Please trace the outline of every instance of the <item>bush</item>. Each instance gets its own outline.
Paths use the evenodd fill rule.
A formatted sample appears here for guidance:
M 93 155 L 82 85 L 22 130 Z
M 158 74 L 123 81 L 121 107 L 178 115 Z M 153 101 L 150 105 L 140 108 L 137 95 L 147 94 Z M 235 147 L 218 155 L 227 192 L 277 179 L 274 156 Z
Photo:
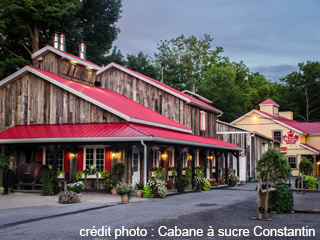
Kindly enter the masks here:
M 71 183 L 67 185 L 67 190 L 70 191 L 75 192 L 79 194 L 82 190 L 84 188 L 84 184 L 80 181 L 79 181 L 75 183 Z
M 207 179 L 204 184 L 203 189 L 205 191 L 209 191 L 211 189 L 211 185 L 209 181 Z
M 287 185 L 283 184 L 279 185 L 275 185 L 276 191 L 270 193 L 270 203 L 272 207 L 276 212 L 280 214 L 285 213 L 291 213 L 293 210 L 293 192 L 291 188 Z
M 181 177 L 180 180 L 179 178 L 175 184 L 175 187 L 179 193 L 183 193 L 185 190 L 185 189 L 190 183 L 189 179 L 186 177 Z
M 305 175 L 311 175 L 313 171 L 313 166 L 312 162 L 304 157 L 303 157 L 301 161 L 300 160 L 299 168 L 299 172 L 304 174 Z
M 304 176 L 303 185 L 303 188 L 306 189 L 318 189 L 318 182 L 316 178 L 312 176 Z M 297 177 L 295 180 L 295 187 L 298 188 L 298 180 L 300 179 L 299 189 L 300 188 L 302 187 L 301 184 L 301 177 Z
M 125 165 L 121 162 L 117 162 L 117 164 L 116 162 L 113 168 L 113 172 L 121 175 L 124 173 L 125 169 Z
M 167 194 L 167 189 L 165 185 L 165 182 L 160 179 L 154 178 L 156 179 L 149 180 L 146 185 L 154 191 L 156 191 L 159 196 L 159 198 L 164 198 Z
M 43 178 L 43 186 L 42 195 L 55 195 L 57 192 L 58 185 L 59 183 L 58 176 L 58 172 L 53 170 L 49 168 L 49 170 L 44 173 Z
M 77 171 L 76 174 L 76 179 L 77 181 L 82 180 L 83 175 L 83 171 Z
M 2 154 L 0 154 L 0 168 L 8 168 L 8 167 L 10 163 L 10 158 Z
M 146 186 L 145 186 L 142 191 L 143 195 L 143 198 L 153 198 L 154 196 L 152 192 L 152 189 Z
M 80 200 L 80 198 L 77 193 L 70 191 L 62 191 L 64 192 L 60 192 L 58 197 L 59 201 L 59 203 L 63 204 L 67 204 L 78 203 Z
M 105 187 L 107 190 L 111 190 L 112 188 L 116 188 L 120 183 L 120 181 L 116 179 L 111 179 L 107 181 Z

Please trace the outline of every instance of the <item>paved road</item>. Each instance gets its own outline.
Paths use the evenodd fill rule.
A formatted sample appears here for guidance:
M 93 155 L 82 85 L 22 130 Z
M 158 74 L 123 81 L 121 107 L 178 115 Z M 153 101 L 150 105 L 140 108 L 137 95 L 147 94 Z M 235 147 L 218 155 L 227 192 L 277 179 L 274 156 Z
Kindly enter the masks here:
M 81 239 L 80 234 L 81 229 L 105 229 L 105 234 L 108 235 L 108 226 L 111 230 L 111 237 L 95 238 L 100 239 L 114 239 L 114 229 L 146 229 L 149 234 L 145 237 L 131 237 L 126 239 L 165 239 L 168 237 L 161 237 L 157 234 L 159 227 L 164 226 L 171 228 L 175 226 L 181 229 L 186 228 L 202 229 L 206 231 L 211 226 L 216 232 L 222 228 L 234 229 L 245 228 L 252 232 L 254 227 L 258 225 L 281 228 L 285 227 L 300 228 L 307 225 L 311 228 L 318 228 L 316 233 L 320 232 L 320 215 L 306 214 L 272 215 L 272 222 L 258 222 L 247 219 L 255 215 L 255 205 L 256 191 L 254 191 L 256 184 L 246 184 L 236 188 L 217 189 L 207 192 L 182 194 L 168 197 L 164 199 L 155 199 L 139 202 L 109 206 L 105 204 L 91 203 L 75 205 L 64 205 L 16 209 L 0 210 L 0 239 L 16 239 Z M 205 235 L 198 238 L 190 237 L 177 237 L 173 239 L 212 239 L 216 238 L 229 239 L 216 236 L 210 238 Z M 319 195 L 313 195 L 309 200 L 319 199 Z M 138 232 L 131 230 L 131 235 Z M 91 209 L 84 211 L 85 207 Z

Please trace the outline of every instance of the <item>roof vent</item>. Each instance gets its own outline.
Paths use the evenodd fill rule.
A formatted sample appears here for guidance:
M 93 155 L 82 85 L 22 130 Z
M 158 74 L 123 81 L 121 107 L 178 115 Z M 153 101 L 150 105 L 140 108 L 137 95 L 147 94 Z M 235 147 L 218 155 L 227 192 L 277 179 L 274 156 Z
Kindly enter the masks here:
M 101 87 L 101 82 L 97 81 L 95 81 L 94 84 L 95 87 Z
M 60 41 L 60 35 L 57 33 L 55 33 L 54 36 L 53 44 L 54 48 L 55 48 L 59 49 Z
M 86 44 L 84 42 L 80 42 L 79 45 L 79 57 L 85 60 L 86 60 Z

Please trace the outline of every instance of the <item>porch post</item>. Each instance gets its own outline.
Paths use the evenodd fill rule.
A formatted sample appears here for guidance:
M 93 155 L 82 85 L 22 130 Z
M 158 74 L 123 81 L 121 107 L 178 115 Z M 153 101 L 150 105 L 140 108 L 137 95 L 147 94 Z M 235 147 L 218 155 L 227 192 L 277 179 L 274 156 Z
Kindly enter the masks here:
M 225 162 L 225 182 L 227 185 L 228 181 L 227 183 L 228 169 L 228 154 L 229 156 L 228 152 L 224 152 Z
M 314 167 L 313 176 L 316 177 L 316 155 L 313 156 L 314 160 Z
M 178 179 L 180 179 L 182 174 L 181 169 L 181 162 L 182 148 L 180 147 L 176 147 L 176 152 L 175 152 L 177 159 L 176 157 L 177 163 L 176 161 L 177 165 L 177 175 Z
M 150 145 L 145 143 L 146 145 L 146 152 L 144 154 L 144 158 L 146 163 L 145 166 L 145 171 L 144 184 L 146 184 L 149 178 L 149 155 L 151 150 L 151 146 Z
M 218 160 L 219 156 L 218 158 L 218 152 L 216 151 L 214 151 L 215 159 L 215 168 L 216 172 L 215 170 L 215 176 L 218 183 L 219 175 L 219 165 Z
M 239 151 L 236 152 L 237 164 L 237 175 L 240 179 L 240 175 L 239 170 L 240 169 L 239 164 Z
M 190 148 L 192 157 L 191 168 L 192 166 L 192 186 L 193 184 L 193 180 L 195 176 L 195 160 L 197 149 L 193 148 Z
M 204 161 L 204 170 L 205 176 L 204 174 L 205 178 L 208 178 L 207 174 L 208 160 L 209 150 L 204 150 L 204 155 L 203 153 L 204 159 L 203 163 Z

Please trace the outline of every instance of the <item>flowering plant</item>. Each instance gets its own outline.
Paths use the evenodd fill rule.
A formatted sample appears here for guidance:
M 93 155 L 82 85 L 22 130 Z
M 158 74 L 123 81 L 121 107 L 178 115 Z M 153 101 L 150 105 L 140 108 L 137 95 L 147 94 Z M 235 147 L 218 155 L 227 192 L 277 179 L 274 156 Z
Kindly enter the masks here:
M 160 179 L 156 178 L 155 179 L 149 180 L 146 185 L 148 186 L 146 187 L 153 189 L 151 190 L 156 191 L 160 198 L 164 198 L 167 194 L 167 189 L 164 181 Z
M 84 185 L 82 181 L 79 181 L 75 183 L 71 183 L 67 185 L 67 189 L 70 191 L 75 192 L 79 194 L 82 190 L 84 187 Z
M 94 175 L 99 171 L 95 166 L 91 165 L 90 164 L 89 168 L 86 169 L 82 172 L 86 175 Z
M 135 192 L 134 188 L 132 186 L 124 185 L 126 184 L 122 184 L 118 186 L 117 189 L 117 194 L 121 196 L 128 195 L 129 198 L 131 198 Z
M 238 182 L 239 181 L 239 177 L 233 174 L 232 174 L 228 176 L 227 179 L 228 182 Z
M 77 193 L 70 191 L 62 191 L 64 192 L 60 192 L 58 196 L 59 202 L 60 203 L 65 204 L 78 203 L 80 201 L 80 197 L 77 194 Z

